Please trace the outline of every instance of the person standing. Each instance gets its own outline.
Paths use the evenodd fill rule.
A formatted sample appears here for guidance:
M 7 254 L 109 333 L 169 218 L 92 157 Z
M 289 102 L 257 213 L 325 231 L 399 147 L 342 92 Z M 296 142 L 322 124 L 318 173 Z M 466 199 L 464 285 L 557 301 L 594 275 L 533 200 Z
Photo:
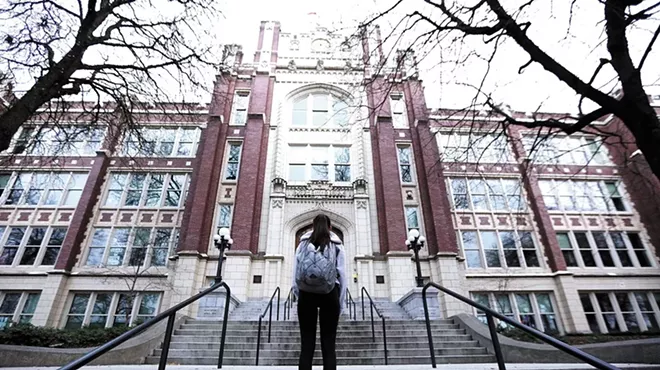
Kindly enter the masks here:
M 298 300 L 297 308 L 301 339 L 301 349 L 298 370 L 312 370 L 312 363 L 315 349 L 317 318 L 319 318 L 323 365 L 323 370 L 335 370 L 337 367 L 335 343 L 339 318 L 343 310 L 347 286 L 347 280 L 345 270 L 345 253 L 341 241 L 336 234 L 332 232 L 330 220 L 327 215 L 321 214 L 313 219 L 313 230 L 303 235 L 297 248 L 294 260 L 293 279 L 292 288 Z

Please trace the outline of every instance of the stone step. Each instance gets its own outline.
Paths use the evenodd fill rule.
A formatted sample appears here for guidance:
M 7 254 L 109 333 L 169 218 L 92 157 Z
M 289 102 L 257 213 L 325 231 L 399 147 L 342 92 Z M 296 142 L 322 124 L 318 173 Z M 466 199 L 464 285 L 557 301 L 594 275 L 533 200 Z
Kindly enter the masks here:
M 460 363 L 495 363 L 495 358 L 491 355 L 468 355 L 466 356 L 439 356 L 435 358 L 438 364 Z M 217 365 L 218 359 L 217 355 L 213 357 L 180 357 L 168 356 L 168 364 L 194 365 Z M 354 365 L 380 365 L 384 364 L 384 358 L 344 357 L 337 357 L 337 364 L 341 366 Z M 431 363 L 429 355 L 420 356 L 388 357 L 390 365 L 427 364 Z M 260 359 L 259 365 L 266 366 L 294 366 L 298 364 L 298 358 L 290 359 Z M 244 365 L 250 366 L 254 365 L 255 358 L 233 357 L 224 356 L 223 365 L 233 365 L 237 366 Z M 146 360 L 146 364 L 159 364 L 159 356 L 149 356 Z M 314 357 L 313 365 L 322 365 L 322 357 Z
M 171 342 L 170 349 L 211 350 L 219 351 L 220 346 L 220 342 Z M 348 349 L 359 350 L 366 349 L 364 350 L 383 349 L 383 341 L 374 342 L 352 343 L 353 342 L 337 343 L 336 350 L 344 350 Z M 437 342 L 433 344 L 436 349 L 478 347 L 478 342 L 474 340 L 457 341 Z M 396 343 L 388 342 L 388 349 L 419 349 L 428 346 L 428 342 L 408 342 Z M 300 343 L 291 343 L 274 342 L 270 343 L 264 343 L 264 348 L 271 350 L 295 350 L 300 348 Z M 225 350 L 243 349 L 256 346 L 256 343 L 240 342 L 232 342 L 225 342 Z M 316 346 L 320 349 L 320 340 L 316 339 Z
M 222 332 L 220 329 L 215 330 L 193 329 L 178 329 L 174 331 L 174 335 L 220 336 Z M 425 336 L 427 332 L 413 329 L 405 329 L 403 330 L 386 330 L 387 336 L 404 336 L 408 337 L 419 336 Z M 338 330 L 338 336 L 359 337 L 372 335 L 371 330 L 364 329 Z M 239 330 L 227 329 L 226 336 L 256 336 L 259 330 L 255 329 Z M 466 333 L 464 329 L 443 329 L 432 329 L 432 334 L 458 335 Z M 274 337 L 284 337 L 296 334 L 295 330 L 275 330 L 271 329 L 271 335 Z M 269 332 L 267 326 L 261 330 L 262 334 Z M 375 333 L 382 336 L 382 328 Z
M 475 347 L 467 347 L 465 348 L 447 348 L 435 350 L 436 356 L 457 356 L 480 355 L 487 355 L 485 348 Z M 300 354 L 300 348 L 289 350 L 274 350 L 263 348 L 260 351 L 260 358 L 287 359 L 297 359 Z M 169 354 L 170 357 L 209 357 L 218 356 L 218 350 L 200 350 L 178 349 L 170 349 Z M 337 350 L 337 357 L 354 357 L 377 358 L 383 356 L 383 349 L 359 350 L 344 350 Z M 225 349 L 224 357 L 256 357 L 256 348 L 251 349 L 245 349 L 231 350 Z M 390 349 L 388 346 L 388 356 L 396 357 L 400 357 L 420 355 L 420 349 Z M 321 357 L 321 351 L 318 346 L 314 356 Z M 160 356 L 162 350 L 155 350 L 154 356 Z
M 176 335 L 172 337 L 172 343 L 205 342 L 209 342 L 220 343 L 220 335 L 207 336 L 187 335 Z M 451 335 L 433 334 L 434 343 L 440 342 L 472 341 L 471 336 L 466 334 L 458 335 Z M 387 335 L 387 343 L 401 343 L 412 342 L 425 343 L 426 336 L 411 337 L 409 336 L 393 336 Z M 341 336 L 337 337 L 337 343 L 367 343 L 374 342 L 370 334 L 369 336 L 351 337 Z M 272 335 L 270 340 L 282 343 L 299 343 L 300 339 L 299 335 L 281 336 L 277 336 Z M 245 343 L 256 343 L 257 339 L 256 335 L 249 337 L 226 337 L 226 343 Z M 263 343 L 267 341 L 267 333 L 261 337 Z M 382 337 L 376 335 L 376 342 L 382 342 Z

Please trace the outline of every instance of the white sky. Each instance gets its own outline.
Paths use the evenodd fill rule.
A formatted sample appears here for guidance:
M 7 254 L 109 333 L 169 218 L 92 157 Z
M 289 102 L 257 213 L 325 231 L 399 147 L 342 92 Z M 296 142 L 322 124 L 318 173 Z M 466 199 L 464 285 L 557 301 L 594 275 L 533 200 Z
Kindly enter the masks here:
M 284 0 L 280 1 L 264 0 L 227 0 L 220 5 L 225 17 L 216 24 L 223 43 L 235 43 L 243 45 L 244 61 L 251 62 L 258 38 L 260 22 L 264 20 L 280 21 L 283 32 L 306 31 L 310 26 L 309 12 L 315 12 L 322 23 L 330 27 L 343 27 L 350 31 L 358 21 L 364 20 L 367 16 L 394 4 L 395 0 L 344 0 L 320 1 Z M 571 33 L 566 37 L 570 1 L 543 1 L 536 1 L 537 7 L 529 9 L 532 26 L 527 33 L 540 47 L 585 81 L 589 80 L 600 58 L 610 58 L 604 43 L 598 43 L 605 40 L 603 6 L 596 0 L 581 0 L 574 10 Z M 520 76 L 517 69 L 528 60 L 527 54 L 511 42 L 502 46 L 498 52 L 498 56 L 491 65 L 490 77 L 486 82 L 487 90 L 492 92 L 496 100 L 511 105 L 513 109 L 531 111 L 539 109 L 543 111 L 577 111 L 577 99 L 571 90 L 537 65 L 531 65 Z M 435 47 L 421 64 L 421 77 L 424 81 L 428 107 L 465 107 L 474 95 L 473 90 L 462 86 L 466 82 L 476 85 L 482 79 L 485 62 L 473 58 L 457 67 L 455 64 L 438 64 L 442 57 L 447 58 L 451 55 L 465 55 L 467 49 L 484 51 L 481 40 L 472 38 L 468 48 L 459 49 L 456 43 L 443 42 L 441 47 Z M 632 30 L 628 35 L 634 63 L 638 62 L 659 21 L 651 20 L 644 24 L 647 30 Z M 645 85 L 660 84 L 660 39 L 646 63 L 642 73 Z M 403 14 L 399 13 L 379 22 L 384 35 Z M 401 11 L 411 12 L 424 6 L 419 0 L 404 1 Z M 605 67 L 596 85 L 601 87 L 615 75 L 610 67 Z M 507 0 L 503 2 L 508 6 L 523 0 Z

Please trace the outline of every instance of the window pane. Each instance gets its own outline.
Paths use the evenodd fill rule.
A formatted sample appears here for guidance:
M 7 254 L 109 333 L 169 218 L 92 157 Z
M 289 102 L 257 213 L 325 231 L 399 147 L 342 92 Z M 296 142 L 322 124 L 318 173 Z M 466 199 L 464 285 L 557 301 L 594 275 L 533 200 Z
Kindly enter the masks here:
M 289 181 L 303 181 L 306 179 L 305 170 L 305 165 L 289 165 Z
M 486 259 L 487 267 L 501 267 L 497 238 L 496 232 L 481 232 L 481 239 Z
M 11 314 L 13 315 L 19 302 L 22 293 L 6 293 L 3 301 L 0 307 L 0 314 Z
M 336 147 L 335 150 L 335 163 L 338 164 L 343 164 L 350 163 L 350 148 L 344 147 Z
M 614 309 L 612 304 L 611 303 L 609 295 L 606 293 L 596 293 L 595 295 L 600 307 L 602 312 L 614 312 Z
M 595 232 L 591 235 L 593 235 L 600 256 L 604 266 L 607 267 L 614 267 L 614 262 L 607 243 L 606 238 L 604 233 L 600 232 Z
M 328 180 L 328 165 L 313 165 L 311 166 L 312 174 L 312 180 Z
M 510 231 L 503 231 L 499 233 L 501 243 L 502 243 L 506 264 L 509 267 L 519 267 L 521 266 L 515 241 L 515 234 Z
M 576 239 L 585 267 L 595 267 L 597 266 L 595 257 L 594 252 L 589 241 L 586 233 L 576 232 L 574 235 Z
M 126 326 L 130 324 L 131 315 L 132 311 L 133 303 L 133 296 L 126 294 L 120 294 L 117 306 L 114 317 L 113 326 Z
M 481 260 L 481 256 L 479 251 L 476 232 L 462 232 L 463 250 L 464 248 L 465 257 L 467 262 L 467 266 L 471 268 L 477 268 L 482 267 Z
M 84 314 L 86 310 L 90 295 L 88 294 L 76 294 L 73 299 L 69 312 L 69 314 Z
M 335 165 L 335 181 L 346 182 L 351 181 L 351 176 L 350 165 Z
M 530 298 L 527 294 L 515 294 L 515 296 L 518 307 L 519 312 L 523 314 L 528 313 L 533 313 L 533 311 Z
M 583 293 L 579 295 L 583 308 L 584 312 L 595 312 L 589 296 L 589 294 L 588 294 Z
M 623 234 L 618 232 L 610 233 L 610 237 L 611 237 L 618 255 L 621 263 L 623 267 L 632 267 L 633 265 L 632 260 L 628 252 L 628 249 L 625 243 L 623 238 Z
M 418 212 L 416 207 L 406 207 L 406 220 L 408 229 L 414 228 L 417 229 L 419 228 L 418 216 Z

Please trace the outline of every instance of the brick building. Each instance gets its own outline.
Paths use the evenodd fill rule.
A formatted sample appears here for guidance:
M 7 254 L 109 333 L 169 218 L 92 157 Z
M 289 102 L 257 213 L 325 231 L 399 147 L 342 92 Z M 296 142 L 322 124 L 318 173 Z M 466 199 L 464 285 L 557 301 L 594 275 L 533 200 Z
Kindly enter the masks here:
M 373 296 L 397 302 L 415 287 L 415 266 L 404 242 L 410 229 L 418 229 L 428 240 L 420 255 L 423 279 L 436 282 L 543 330 L 575 333 L 658 330 L 660 321 L 660 271 L 657 251 L 660 244 L 658 197 L 654 195 L 660 186 L 630 143 L 630 136 L 616 118 L 604 117 L 599 127 L 619 134 L 625 140 L 603 140 L 591 135 L 556 136 L 537 142 L 537 133 L 511 126 L 502 131 L 498 117 L 486 111 L 428 110 L 411 54 L 399 53 L 396 71 L 382 66 L 377 30 L 358 42 L 320 27 L 298 34 L 284 33 L 278 22 L 262 22 L 255 59 L 246 61 L 238 46 L 229 48 L 234 58 L 218 73 L 210 105 L 141 106 L 133 118 L 144 126 L 144 142 L 115 130 L 120 114 L 111 104 L 103 108 L 108 124 L 92 134 L 73 138 L 65 149 L 57 145 L 67 127 L 39 130 L 39 118 L 18 133 L 9 151 L 16 152 L 0 172 L 0 326 L 14 320 L 59 327 L 104 326 L 137 323 L 199 291 L 213 281 L 219 257 L 212 239 L 218 228 L 229 227 L 235 244 L 226 254 L 223 277 L 232 288 L 237 302 L 268 297 L 278 285 L 286 293 L 291 282 L 291 262 L 297 241 L 319 211 L 328 214 L 346 246 L 351 291 L 355 296 L 364 285 Z M 186 313 L 198 317 L 215 317 L 216 299 L 206 299 Z M 441 295 L 439 301 L 443 317 L 471 310 Z M 69 108 L 72 125 L 85 121 L 84 105 Z M 36 149 L 22 150 L 36 135 L 41 139 Z M 531 114 L 511 112 L 521 119 L 532 120 Z

